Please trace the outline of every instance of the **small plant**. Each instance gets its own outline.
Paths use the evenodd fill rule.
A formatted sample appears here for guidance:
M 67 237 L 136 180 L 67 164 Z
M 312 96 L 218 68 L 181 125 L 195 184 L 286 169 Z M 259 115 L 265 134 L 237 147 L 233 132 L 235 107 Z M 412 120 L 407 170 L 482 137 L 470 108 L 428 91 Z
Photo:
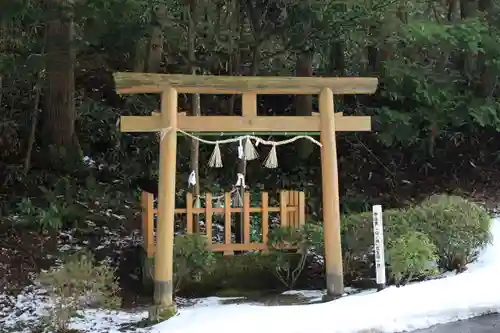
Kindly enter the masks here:
M 17 205 L 16 216 L 14 223 L 20 226 L 26 226 L 30 228 L 36 228 L 42 231 L 53 231 L 58 230 L 66 226 L 76 223 L 79 218 L 81 219 L 82 212 L 77 210 L 77 204 L 69 204 L 66 202 L 72 202 L 70 195 L 67 194 L 64 188 L 62 190 L 60 187 L 68 186 L 68 180 L 64 179 L 55 184 L 53 189 L 50 190 L 43 186 L 37 187 L 44 196 L 36 201 L 26 197 L 21 200 Z
M 50 203 L 46 209 L 41 208 L 37 206 L 32 202 L 30 198 L 23 198 L 21 202 L 18 205 L 19 217 L 18 215 L 17 219 L 20 223 L 30 226 L 38 225 L 41 230 L 56 230 L 61 228 L 63 224 L 62 219 L 61 209 L 58 205 L 54 203 Z
M 214 266 L 215 260 L 213 253 L 208 248 L 208 244 L 206 236 L 198 234 L 190 234 L 186 235 L 179 235 L 175 237 L 174 244 L 174 291 L 179 291 L 183 282 L 184 282 L 188 279 L 199 281 L 203 275 L 203 274 L 210 273 Z
M 78 311 L 91 307 L 101 307 L 111 309 L 117 309 L 120 305 L 120 300 L 118 296 L 119 287 L 115 278 L 113 269 L 106 265 L 95 265 L 92 253 L 82 252 L 71 257 L 59 268 L 49 271 L 40 273 L 38 277 L 38 282 L 42 287 L 46 289 L 53 305 L 47 317 L 47 327 L 58 332 L 63 332 L 67 331 L 72 317 L 76 315 Z
M 389 242 L 387 253 L 387 262 L 390 268 L 391 274 L 395 281 L 396 285 L 406 284 L 414 278 L 424 276 L 437 274 L 437 270 L 435 266 L 437 259 L 436 253 L 437 249 L 428 236 L 420 232 L 409 232 Z
M 298 228 L 288 227 L 279 227 L 271 230 L 268 237 L 268 245 L 272 256 L 275 260 L 275 269 L 273 273 L 285 287 L 289 289 L 293 288 L 304 268 L 311 244 L 305 227 Z M 294 256 L 284 251 L 287 247 L 292 247 L 297 248 L 297 255 Z
M 307 239 L 309 250 L 315 254 L 324 257 L 324 229 L 322 224 L 310 223 L 306 223 L 303 227 L 303 231 Z

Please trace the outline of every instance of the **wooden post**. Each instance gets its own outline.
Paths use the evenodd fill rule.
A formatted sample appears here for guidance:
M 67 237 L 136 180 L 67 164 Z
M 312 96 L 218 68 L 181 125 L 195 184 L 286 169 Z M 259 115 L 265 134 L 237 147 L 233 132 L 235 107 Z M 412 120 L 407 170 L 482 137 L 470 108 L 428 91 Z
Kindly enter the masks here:
M 193 207 L 193 195 L 191 192 L 187 192 L 186 195 L 186 233 L 188 234 L 192 234 L 194 230 Z
M 266 192 L 262 192 L 261 195 L 261 205 L 262 213 L 261 217 L 262 225 L 262 241 L 265 245 L 267 249 L 263 252 L 267 252 L 268 237 L 269 231 L 269 215 L 268 206 L 269 202 L 268 193 Z
M 280 227 L 284 228 L 289 226 L 288 219 L 287 207 L 288 203 L 288 196 L 287 191 L 280 191 L 280 196 L 279 194 L 280 200 Z
M 250 194 L 249 192 L 245 192 L 243 198 L 243 206 L 242 210 L 243 220 L 243 239 L 242 239 L 244 244 L 250 244 L 251 242 L 251 236 L 250 209 Z
M 299 192 L 298 195 L 298 216 L 299 221 L 298 223 L 300 227 L 306 223 L 305 204 L 305 196 L 304 192 Z
M 325 258 L 327 293 L 326 298 L 331 299 L 340 296 L 344 293 L 340 225 L 340 212 L 337 159 L 333 91 L 329 88 L 324 88 L 321 92 L 319 98 L 319 104 L 321 123 L 321 140 L 322 146 L 321 150 L 322 178 L 323 208 L 324 239 L 325 247 Z
M 230 192 L 226 192 L 224 196 L 224 244 L 229 245 L 232 243 L 231 222 L 232 222 L 231 207 L 231 194 Z M 224 250 L 224 255 L 232 255 L 234 251 L 230 250 L 226 250 L 225 252 Z
M 154 199 L 153 194 L 146 192 L 142 192 L 141 198 L 142 204 L 143 230 L 144 246 L 146 250 L 146 254 L 148 258 L 153 257 L 155 244 L 154 241 Z
M 176 178 L 177 118 L 177 104 L 178 96 L 177 92 L 174 88 L 170 88 L 162 93 L 161 100 L 161 121 L 166 130 L 170 126 L 170 130 L 160 139 L 159 193 L 158 194 L 158 211 L 157 244 L 155 260 L 154 302 L 157 307 L 155 316 L 161 316 L 163 311 L 170 311 L 174 305 L 172 296 L 173 290 L 173 253 L 174 231 L 175 197 Z
M 206 200 L 205 201 L 205 225 L 207 240 L 210 246 L 212 243 L 212 222 L 213 218 L 212 201 L 212 194 L 210 193 L 206 193 L 205 196 Z

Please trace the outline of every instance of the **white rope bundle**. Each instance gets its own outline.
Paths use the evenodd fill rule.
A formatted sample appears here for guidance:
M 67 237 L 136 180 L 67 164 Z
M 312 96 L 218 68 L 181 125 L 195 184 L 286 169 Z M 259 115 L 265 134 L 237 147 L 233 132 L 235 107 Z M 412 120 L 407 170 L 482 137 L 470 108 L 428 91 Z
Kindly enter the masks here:
M 274 142 L 276 141 L 268 141 L 252 135 L 246 135 L 237 137 L 218 140 L 213 141 L 204 139 L 179 129 L 176 130 L 193 139 L 206 144 L 216 145 L 209 161 L 209 166 L 219 168 L 223 167 L 220 148 L 220 144 L 239 142 L 238 155 L 240 159 L 253 160 L 259 156 L 255 148 L 258 144 L 266 145 L 270 145 L 271 149 L 263 165 L 268 168 L 276 168 L 278 164 L 276 148 L 278 146 L 289 144 L 301 139 L 306 139 L 321 147 L 321 143 L 312 137 L 305 135 L 296 136 L 285 140 Z M 242 140 L 246 140 L 243 148 L 242 144 Z M 252 143 L 252 140 L 255 141 L 255 147 Z
M 237 207 L 241 207 L 243 204 L 243 200 L 240 193 L 240 188 L 235 185 L 233 185 L 233 189 L 229 192 L 231 199 L 232 206 Z M 213 203 L 213 207 L 218 208 L 224 207 L 223 200 L 221 200 L 225 197 L 225 193 L 215 196 L 211 198 Z M 194 201 L 194 205 L 193 203 L 194 208 L 201 208 L 201 199 L 206 200 L 206 195 L 198 195 L 193 199 Z
M 206 144 L 215 145 L 214 149 L 209 160 L 209 166 L 219 168 L 223 167 L 220 148 L 220 144 L 239 142 L 238 151 L 238 156 L 240 159 L 251 160 L 257 159 L 259 156 L 255 147 L 260 144 L 265 145 L 271 145 L 270 151 L 264 162 L 265 168 L 276 168 L 278 164 L 276 148 L 278 146 L 289 144 L 301 139 L 306 139 L 321 147 L 321 143 L 310 136 L 304 135 L 295 136 L 285 140 L 277 141 L 268 141 L 252 135 L 245 135 L 232 138 L 217 140 L 213 141 L 204 139 L 179 129 L 176 130 L 193 139 Z M 242 205 L 242 200 L 239 189 L 246 188 L 244 174 L 238 173 L 237 181 L 230 193 L 233 197 L 233 202 L 236 207 Z M 196 175 L 193 169 L 188 181 L 189 185 L 193 186 L 197 183 Z M 172 128 L 172 127 L 159 129 L 159 135 L 161 141 Z M 206 196 L 197 195 L 195 199 L 195 207 L 200 207 L 200 199 Z M 220 195 L 211 199 L 219 203 L 225 194 Z M 243 146 L 243 140 L 245 140 L 245 144 Z M 252 141 L 255 141 L 255 146 Z
M 230 194 L 232 204 L 236 207 L 241 207 L 243 204 L 243 198 L 241 197 L 240 190 L 242 189 L 246 189 L 247 187 L 243 173 L 238 173 L 236 183 L 232 186 L 232 190 L 228 193 Z M 226 193 L 224 193 L 217 196 L 213 196 L 211 200 L 215 202 L 215 207 L 224 207 L 221 203 L 221 199 L 223 199 Z M 194 208 L 201 208 L 201 204 L 200 199 L 206 200 L 206 195 L 196 195 L 194 199 Z M 193 170 L 189 176 L 188 181 L 188 186 L 193 186 L 197 183 L 195 170 Z

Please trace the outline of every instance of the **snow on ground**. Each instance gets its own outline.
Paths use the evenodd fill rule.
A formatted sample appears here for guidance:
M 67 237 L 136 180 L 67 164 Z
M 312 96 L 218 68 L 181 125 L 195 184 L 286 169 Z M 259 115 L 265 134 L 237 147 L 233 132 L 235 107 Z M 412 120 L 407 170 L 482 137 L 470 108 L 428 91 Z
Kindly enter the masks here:
M 134 312 L 90 310 L 82 311 L 78 317 L 73 319 L 71 328 L 90 333 L 116 333 L 120 332 L 137 333 L 197 333 L 202 332 L 233 333 L 236 326 L 241 333 L 252 333 L 257 329 L 263 333 L 284 330 L 288 333 L 339 333 L 370 332 L 389 333 L 409 331 L 444 323 L 500 311 L 500 287 L 497 282 L 500 270 L 500 219 L 493 219 L 492 231 L 493 244 L 485 249 L 477 261 L 469 266 L 469 270 L 459 275 L 446 275 L 446 278 L 416 283 L 401 288 L 391 287 L 381 292 L 371 290 L 357 293 L 353 290 L 346 290 L 351 295 L 329 303 L 280 306 L 266 306 L 253 303 L 236 304 L 226 301 L 235 299 L 212 297 L 194 300 L 189 300 L 190 306 L 181 307 L 179 315 L 150 329 L 137 328 L 137 323 L 147 318 L 147 312 L 142 310 Z M 28 287 L 17 297 L 0 295 L 0 332 L 31 332 L 33 327 L 40 321 L 48 306 L 48 300 L 43 291 Z M 305 299 L 307 303 L 314 303 L 320 300 L 323 293 L 319 291 L 288 291 L 284 295 L 297 295 Z
M 416 283 L 400 288 L 392 287 L 380 292 L 364 292 L 326 303 L 305 305 L 267 307 L 243 304 L 231 305 L 218 305 L 209 307 L 180 310 L 179 315 L 154 327 L 153 333 L 195 333 L 202 332 L 233 333 L 236 326 L 240 333 L 253 332 L 257 329 L 263 333 L 268 332 L 285 331 L 289 333 L 304 333 L 308 332 L 321 333 L 351 333 L 363 331 L 391 333 L 408 331 L 494 312 L 500 311 L 500 286 L 497 282 L 500 270 L 500 219 L 494 219 L 492 227 L 493 244 L 484 251 L 476 263 L 470 265 L 467 272 L 441 279 Z
M 23 292 L 16 297 L 11 297 L 4 295 L 0 295 L 0 332 L 18 333 L 31 332 L 33 328 L 40 324 L 43 317 L 47 312 L 50 307 L 50 302 L 43 290 L 36 289 L 32 286 L 26 288 Z M 93 333 L 140 333 L 149 331 L 149 329 L 143 329 L 137 328 L 135 324 L 139 323 L 148 317 L 148 312 L 143 310 L 133 312 L 131 311 L 108 311 L 92 309 L 80 311 L 79 315 L 72 319 L 70 328 L 84 332 Z M 181 304 L 188 303 L 190 308 L 205 308 L 219 305 L 223 302 L 237 298 L 206 297 L 208 298 L 195 299 L 187 301 L 180 299 L 176 301 Z

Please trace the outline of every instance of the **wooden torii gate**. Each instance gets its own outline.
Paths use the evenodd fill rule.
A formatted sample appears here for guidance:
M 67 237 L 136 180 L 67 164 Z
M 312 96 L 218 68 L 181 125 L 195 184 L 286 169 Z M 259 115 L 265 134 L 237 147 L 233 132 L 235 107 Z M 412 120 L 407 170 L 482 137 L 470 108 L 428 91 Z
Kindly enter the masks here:
M 371 94 L 375 92 L 378 84 L 377 78 L 278 77 L 204 76 L 134 73 L 114 73 L 117 94 L 161 93 L 161 111 L 159 115 L 143 116 L 122 116 L 120 124 L 122 132 L 158 132 L 168 128 L 170 129 L 160 141 L 160 153 L 157 239 L 154 274 L 155 305 L 166 309 L 175 306 L 172 298 L 174 222 L 177 136 L 176 128 L 188 132 L 248 132 L 256 135 L 260 132 L 320 132 L 321 143 L 323 212 L 327 296 L 333 298 L 344 293 L 341 245 L 339 196 L 337 156 L 335 131 L 371 131 L 371 118 L 366 116 L 344 116 L 340 113 L 334 114 L 334 94 Z M 242 94 L 242 116 L 205 116 L 191 117 L 184 114 L 178 114 L 178 93 L 221 94 Z M 257 94 L 319 94 L 319 116 L 257 116 Z

